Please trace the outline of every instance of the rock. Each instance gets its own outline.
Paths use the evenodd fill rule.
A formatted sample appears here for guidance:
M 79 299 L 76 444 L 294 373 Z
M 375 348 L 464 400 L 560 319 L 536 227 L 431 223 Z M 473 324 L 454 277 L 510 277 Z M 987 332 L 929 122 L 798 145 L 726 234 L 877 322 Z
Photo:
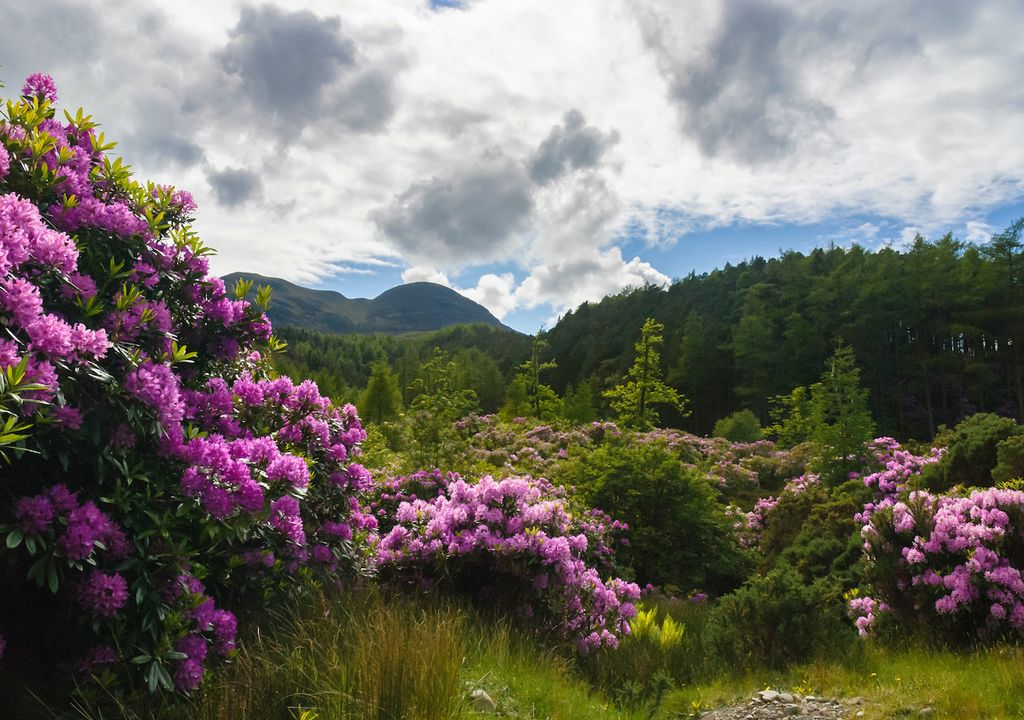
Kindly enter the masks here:
M 763 701 L 770 702 L 775 700 L 780 697 L 780 693 L 776 691 L 772 690 L 763 690 L 758 693 Z
M 864 717 L 865 714 L 863 710 L 860 710 L 855 713 L 855 717 L 861 718 L 859 717 Z
M 850 706 L 864 705 L 865 701 L 863 697 L 857 696 L 846 700 L 846 704 Z
M 804 701 L 809 703 L 814 702 L 818 699 L 814 696 L 812 695 L 808 695 L 803 698 Z
M 479 712 L 495 712 L 497 709 L 497 703 L 491 698 L 487 692 L 482 689 L 476 689 L 470 694 L 473 709 Z
M 803 714 L 803 710 L 799 705 L 793 704 L 787 704 L 784 711 L 787 716 L 797 716 Z
M 930 718 L 934 716 L 935 712 L 934 708 L 927 706 L 920 709 L 918 713 L 919 717 L 926 718 Z
M 784 703 L 793 703 L 794 699 L 793 695 L 787 692 L 781 692 L 779 695 L 779 699 Z

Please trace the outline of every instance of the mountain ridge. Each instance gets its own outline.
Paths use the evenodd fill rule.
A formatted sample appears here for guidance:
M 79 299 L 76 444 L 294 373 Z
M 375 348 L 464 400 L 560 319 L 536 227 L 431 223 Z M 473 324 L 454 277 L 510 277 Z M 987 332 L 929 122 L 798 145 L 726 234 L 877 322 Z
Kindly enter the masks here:
M 408 283 L 390 288 L 374 298 L 350 298 L 338 291 L 307 288 L 280 278 L 245 272 L 235 272 L 221 277 L 229 288 L 240 278 L 253 280 L 255 285 L 269 285 L 273 292 L 268 316 L 275 325 L 292 325 L 323 332 L 342 334 L 373 333 L 401 334 L 439 330 L 453 325 L 468 324 L 481 324 L 516 332 L 503 324 L 484 307 L 446 286 L 427 282 Z

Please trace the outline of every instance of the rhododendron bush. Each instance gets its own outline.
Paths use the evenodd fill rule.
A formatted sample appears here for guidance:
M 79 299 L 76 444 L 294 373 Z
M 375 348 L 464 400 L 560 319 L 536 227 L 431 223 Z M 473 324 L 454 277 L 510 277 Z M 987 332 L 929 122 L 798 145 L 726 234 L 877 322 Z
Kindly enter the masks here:
M 242 282 L 232 297 L 218 278 L 208 276 L 207 251 L 188 227 L 196 206 L 188 192 L 134 181 L 87 116 L 55 113 L 56 89 L 48 76 L 34 75 L 25 84 L 21 100 L 9 102 L 0 121 L 0 323 L 0 447 L 7 462 L 0 481 L 0 536 L 5 557 L 0 574 L 0 651 L 8 668 L 35 660 L 74 668 L 85 686 L 91 678 L 113 688 L 123 681 L 156 688 L 191 690 L 199 685 L 208 661 L 232 654 L 238 622 L 230 609 L 287 595 L 296 576 L 317 575 L 328 580 L 355 568 L 361 539 L 376 523 L 356 501 L 371 479 L 356 460 L 364 434 L 354 407 L 336 408 L 311 384 L 272 376 L 266 355 L 276 347 L 265 312 L 268 296 L 259 291 L 254 304 L 242 299 L 251 289 Z
M 615 577 L 614 546 L 625 527 L 600 511 L 572 508 L 565 490 L 542 479 L 512 476 L 498 481 L 489 476 L 469 484 L 457 475 L 434 471 L 393 478 L 382 483 L 377 491 L 382 530 L 375 554 L 382 574 L 428 587 L 441 583 L 505 605 L 536 623 L 538 627 L 576 641 L 582 651 L 617 645 L 619 636 L 629 631 L 628 621 L 635 616 L 640 587 Z
M 923 455 L 914 455 L 891 438 L 880 438 L 872 445 L 882 458 L 883 466 L 862 480 L 876 495 L 856 518 L 863 523 L 862 535 L 871 594 L 850 599 L 850 614 L 862 635 L 872 634 L 879 618 L 888 615 L 904 625 L 922 624 L 961 641 L 992 638 L 1024 632 L 1024 491 L 998 488 L 957 490 L 945 495 L 911 489 L 924 470 L 942 461 L 945 450 L 935 448 Z

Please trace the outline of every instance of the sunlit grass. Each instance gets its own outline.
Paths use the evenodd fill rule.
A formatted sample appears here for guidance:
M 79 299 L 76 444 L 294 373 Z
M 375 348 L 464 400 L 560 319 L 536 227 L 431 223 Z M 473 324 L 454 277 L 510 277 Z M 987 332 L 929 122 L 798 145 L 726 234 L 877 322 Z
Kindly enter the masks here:
M 669 694 L 662 709 L 666 717 L 687 713 L 697 707 L 708 708 L 745 700 L 759 690 L 770 687 L 823 697 L 850 698 L 859 696 L 865 699 L 864 718 L 871 719 L 910 717 L 926 707 L 934 708 L 934 717 L 970 720 L 986 718 L 1024 718 L 1024 650 L 1012 647 L 1001 647 L 964 652 L 923 648 L 889 649 L 876 645 L 866 644 L 846 657 L 809 663 L 780 672 L 747 673 L 742 676 L 723 676 L 713 682 L 682 688 Z

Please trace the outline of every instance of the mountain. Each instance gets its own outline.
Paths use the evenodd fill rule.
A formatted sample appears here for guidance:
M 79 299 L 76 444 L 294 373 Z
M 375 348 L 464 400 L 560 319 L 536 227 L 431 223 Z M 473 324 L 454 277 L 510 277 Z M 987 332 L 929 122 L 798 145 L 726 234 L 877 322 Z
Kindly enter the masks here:
M 336 291 L 309 289 L 278 278 L 267 277 L 252 273 L 233 273 L 222 277 L 229 290 L 239 278 L 254 280 L 256 286 L 269 285 L 273 292 L 269 316 L 274 325 L 291 325 L 328 333 L 384 333 L 393 334 L 430 331 L 461 324 L 482 324 L 509 330 L 485 308 L 445 286 L 426 282 L 415 282 L 391 288 L 373 299 L 349 298 Z

